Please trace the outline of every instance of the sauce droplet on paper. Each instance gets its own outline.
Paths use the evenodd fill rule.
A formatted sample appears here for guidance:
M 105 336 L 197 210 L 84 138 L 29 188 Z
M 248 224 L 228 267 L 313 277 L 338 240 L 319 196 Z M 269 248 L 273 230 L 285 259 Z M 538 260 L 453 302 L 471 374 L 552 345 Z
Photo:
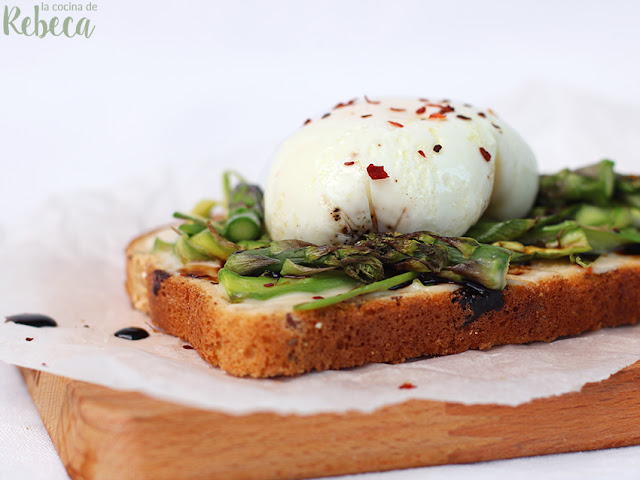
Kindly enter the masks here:
M 148 337 L 149 333 L 145 330 L 141 328 L 137 327 L 129 327 L 118 330 L 114 335 L 114 336 L 128 340 L 140 340 Z
M 41 314 L 35 314 L 25 313 L 23 314 L 12 315 L 6 317 L 6 321 L 14 323 L 38 328 L 45 327 L 56 327 L 57 323 L 54 319 L 48 316 Z

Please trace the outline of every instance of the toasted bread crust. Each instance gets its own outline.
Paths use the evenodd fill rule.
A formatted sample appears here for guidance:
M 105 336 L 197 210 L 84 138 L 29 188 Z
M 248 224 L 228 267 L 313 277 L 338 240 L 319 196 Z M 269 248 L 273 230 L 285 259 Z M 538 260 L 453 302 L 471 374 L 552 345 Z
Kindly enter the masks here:
M 548 341 L 602 328 L 637 323 L 640 319 L 640 266 L 636 261 L 599 275 L 576 266 L 569 274 L 547 276 L 536 283 L 510 284 L 497 299 L 476 299 L 464 288 L 451 292 L 405 294 L 400 290 L 384 297 L 355 299 L 332 307 L 311 311 L 294 311 L 289 308 L 269 309 L 234 309 L 217 291 L 210 278 L 195 278 L 167 272 L 159 259 L 139 248 L 146 235 L 132 241 L 127 250 L 127 290 L 135 307 L 149 313 L 153 323 L 166 332 L 190 342 L 205 360 L 236 376 L 268 377 L 300 374 L 308 371 L 345 368 L 376 362 L 400 362 L 413 357 L 453 354 L 472 349 L 487 349 L 496 345 Z

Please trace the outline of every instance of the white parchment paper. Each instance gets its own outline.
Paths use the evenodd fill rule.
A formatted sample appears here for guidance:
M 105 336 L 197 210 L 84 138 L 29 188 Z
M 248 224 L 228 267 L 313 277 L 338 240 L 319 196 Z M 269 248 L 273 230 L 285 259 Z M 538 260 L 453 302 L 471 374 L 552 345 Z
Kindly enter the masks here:
M 44 313 L 56 319 L 60 327 L 39 329 L 0 321 L 0 360 L 118 389 L 138 391 L 162 399 L 235 414 L 260 411 L 305 414 L 324 412 L 368 411 L 412 399 L 428 399 L 467 403 L 490 403 L 517 405 L 535 399 L 579 390 L 585 383 L 600 381 L 640 359 L 640 326 L 610 329 L 549 343 L 499 347 L 483 352 L 473 351 L 446 357 L 417 360 L 397 365 L 375 364 L 353 369 L 307 374 L 299 377 L 264 380 L 234 378 L 202 361 L 195 351 L 183 349 L 184 341 L 152 330 L 145 315 L 133 310 L 124 291 L 124 249 L 129 240 L 146 229 L 170 222 L 173 210 L 186 210 L 202 195 L 219 195 L 219 173 L 213 164 L 190 169 L 165 167 L 107 192 L 74 193 L 53 199 L 30 216 L 0 230 L 0 316 L 22 313 Z M 511 114 L 527 126 L 525 134 L 537 151 L 550 152 L 546 170 L 559 168 L 552 147 L 565 148 L 564 140 L 581 138 L 600 153 L 618 134 L 622 136 L 616 147 L 619 156 L 629 130 L 628 119 L 639 116 L 627 106 L 595 105 L 606 110 L 609 122 L 598 121 L 599 135 L 594 135 L 587 115 L 577 118 L 573 112 L 596 108 L 569 94 L 561 96 L 566 108 L 557 109 L 558 99 L 541 92 L 528 91 L 506 105 L 536 105 L 539 110 L 555 105 L 554 115 L 538 128 L 526 124 L 526 118 L 538 118 L 536 112 L 520 112 L 514 108 Z M 140 326 L 151 332 L 150 338 L 133 342 L 113 337 L 115 331 L 127 326 Z M 623 151 L 621 167 L 628 172 L 636 155 L 629 141 L 628 158 Z M 549 136 L 554 127 L 564 129 L 565 135 Z M 581 163 L 596 161 L 602 156 L 597 153 Z M 399 389 L 407 381 L 417 388 Z M 255 165 L 246 171 L 259 171 L 265 167 Z

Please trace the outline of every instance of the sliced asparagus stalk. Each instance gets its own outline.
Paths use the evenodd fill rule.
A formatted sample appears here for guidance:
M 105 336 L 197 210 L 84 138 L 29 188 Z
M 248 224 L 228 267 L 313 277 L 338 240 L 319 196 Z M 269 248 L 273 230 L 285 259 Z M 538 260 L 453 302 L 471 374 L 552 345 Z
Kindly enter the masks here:
M 232 253 L 240 250 L 239 246 L 232 242 L 222 237 L 212 225 L 209 221 L 205 229 L 194 235 L 189 238 L 190 244 L 194 246 L 199 247 L 207 253 L 212 258 L 216 258 L 224 261 Z
M 640 208 L 640 177 L 633 175 L 616 175 L 616 180 L 615 184 L 616 190 L 616 195 L 619 201 L 625 205 L 637 208 Z
M 393 287 L 412 280 L 420 274 L 416 272 L 407 272 L 396 276 L 356 288 L 346 293 L 294 306 L 294 310 L 304 311 L 327 307 L 355 297 L 361 295 L 387 290 Z
M 358 285 L 356 281 L 339 272 L 320 273 L 309 277 L 295 278 L 284 277 L 274 278 L 265 276 L 253 277 L 241 276 L 223 267 L 218 273 L 218 281 L 225 290 L 230 300 L 235 303 L 247 298 L 262 300 L 289 293 L 301 292 L 320 293 L 338 287 L 352 288 Z
M 640 209 L 633 207 L 618 206 L 610 207 L 599 207 L 585 204 L 580 207 L 575 216 L 575 220 L 581 225 L 611 229 L 620 229 L 632 226 L 636 227 L 640 226 Z
M 195 214 L 190 215 L 179 212 L 174 212 L 173 217 L 178 219 L 187 220 L 199 225 L 205 226 L 209 220 L 208 218 Z
M 611 230 L 593 227 L 584 227 L 585 234 L 592 249 L 591 253 L 600 254 L 610 252 L 624 246 L 636 243 L 640 243 L 640 232 L 633 228 L 624 229 L 616 232 Z
M 484 243 L 492 243 L 499 240 L 511 240 L 517 238 L 533 228 L 537 224 L 536 219 L 513 219 L 508 221 L 497 222 L 482 220 L 473 225 L 465 235 L 474 238 L 479 242 Z
M 156 237 L 152 248 L 151 253 L 156 253 L 162 251 L 171 251 L 174 249 L 175 245 L 174 243 L 164 241 L 160 237 Z
M 211 216 L 211 209 L 219 203 L 215 201 L 210 199 L 203 199 L 198 202 L 192 210 L 192 214 L 199 217 L 208 218 Z
M 566 256 L 573 256 L 591 251 L 592 247 L 589 242 L 584 228 L 572 221 L 566 221 L 560 224 L 544 227 L 538 231 L 527 234 L 527 240 L 522 243 L 514 241 L 500 241 L 493 244 L 513 251 L 512 262 L 523 262 L 538 258 L 542 258 L 551 259 Z
M 237 243 L 241 250 L 250 250 L 265 247 L 269 245 L 270 241 L 266 240 L 242 240 Z
M 178 227 L 181 231 L 189 236 L 196 234 L 206 229 L 207 222 L 208 222 L 207 218 L 195 214 L 189 215 L 178 212 L 174 212 L 173 217 L 179 219 L 186 220 L 190 223 L 183 223 Z
M 199 223 L 184 223 L 177 228 L 181 231 L 189 236 L 195 235 L 205 230 L 206 230 L 206 226 Z
M 570 202 L 586 202 L 601 206 L 606 206 L 610 204 L 615 190 L 615 175 L 613 169 L 613 162 L 609 160 L 603 160 L 597 164 L 573 171 L 565 169 L 553 175 L 541 175 L 540 180 L 540 191 L 536 201 L 537 205 L 554 206 L 562 206 Z
M 263 193 L 259 186 L 248 184 L 241 176 L 234 172 L 226 172 L 224 175 L 224 186 L 227 205 L 228 216 L 224 226 L 223 235 L 230 240 L 234 242 L 238 242 L 244 240 L 256 240 L 261 236 L 263 229 L 262 225 L 264 216 L 263 207 Z M 230 178 L 232 174 L 240 180 L 232 190 L 230 184 Z
M 195 261 L 203 261 L 210 260 L 211 256 L 203 249 L 195 246 L 190 243 L 187 234 L 182 234 L 177 240 L 174 247 L 174 253 L 181 261 L 184 264 Z

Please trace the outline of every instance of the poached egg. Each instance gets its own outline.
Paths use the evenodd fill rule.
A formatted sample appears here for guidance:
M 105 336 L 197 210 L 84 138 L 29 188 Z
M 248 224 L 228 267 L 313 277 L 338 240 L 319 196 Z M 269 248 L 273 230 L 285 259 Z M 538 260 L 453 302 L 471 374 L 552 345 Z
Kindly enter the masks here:
M 448 236 L 461 236 L 483 215 L 499 220 L 525 216 L 535 200 L 538 185 L 537 164 L 532 150 L 515 131 L 490 111 L 481 111 L 468 104 L 412 98 L 361 99 L 339 104 L 328 114 L 314 121 L 307 121 L 301 129 L 283 143 L 276 155 L 265 189 L 265 222 L 273 240 L 298 239 L 317 244 L 341 244 L 368 232 L 396 232 L 407 233 L 425 230 Z

